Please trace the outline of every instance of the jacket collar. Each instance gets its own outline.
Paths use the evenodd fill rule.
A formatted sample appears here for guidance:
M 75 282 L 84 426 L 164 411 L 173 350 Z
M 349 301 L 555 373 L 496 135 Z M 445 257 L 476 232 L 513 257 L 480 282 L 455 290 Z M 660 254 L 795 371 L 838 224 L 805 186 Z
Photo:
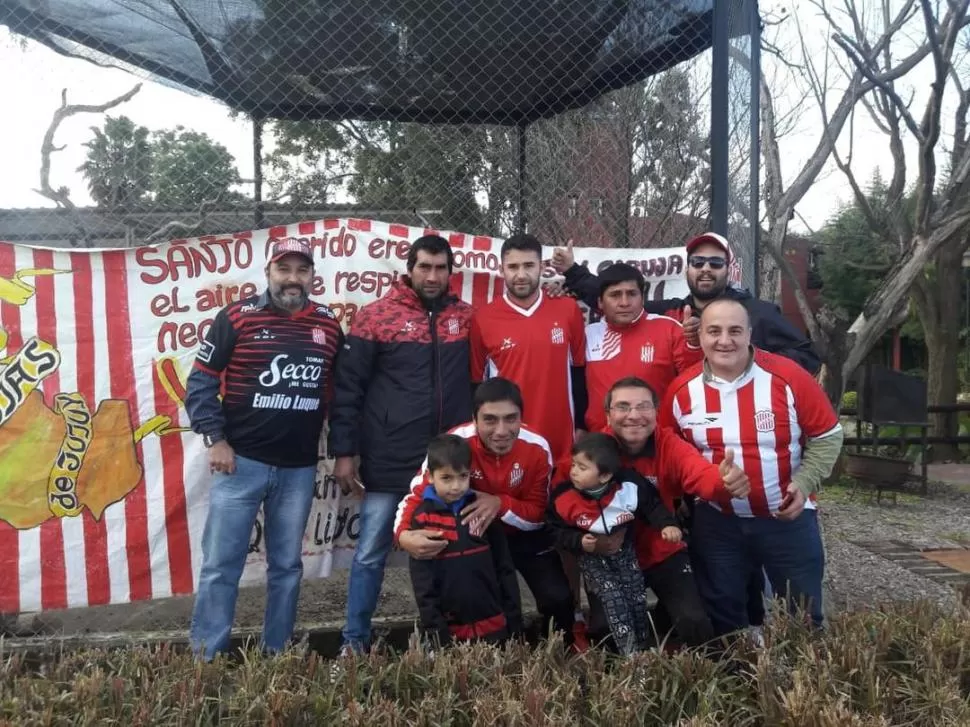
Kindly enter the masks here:
M 430 501 L 443 508 L 447 508 L 455 514 L 459 513 L 465 506 L 475 499 L 475 493 L 471 490 L 468 491 L 458 500 L 452 503 L 447 503 L 439 497 L 433 486 L 429 485 L 425 490 L 422 499 Z

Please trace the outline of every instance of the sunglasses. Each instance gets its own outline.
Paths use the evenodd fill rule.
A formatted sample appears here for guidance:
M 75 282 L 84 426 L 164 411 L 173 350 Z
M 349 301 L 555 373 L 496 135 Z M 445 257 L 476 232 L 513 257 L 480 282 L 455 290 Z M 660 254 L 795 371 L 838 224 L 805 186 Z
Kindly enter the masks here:
M 707 257 L 694 255 L 688 258 L 688 264 L 695 269 L 702 269 L 707 263 L 712 270 L 719 270 L 724 268 L 727 264 L 726 258 L 720 257 Z

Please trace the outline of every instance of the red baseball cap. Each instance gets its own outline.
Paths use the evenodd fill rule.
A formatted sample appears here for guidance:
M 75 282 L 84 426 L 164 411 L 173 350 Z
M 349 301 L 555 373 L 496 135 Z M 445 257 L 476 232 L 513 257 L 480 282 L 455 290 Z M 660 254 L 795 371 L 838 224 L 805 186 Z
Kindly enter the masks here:
M 289 237 L 279 239 L 273 243 L 270 249 L 269 258 L 270 263 L 276 262 L 287 255 L 295 254 L 304 257 L 312 266 L 314 263 L 311 247 L 297 238 Z
M 730 246 L 726 238 L 717 233 L 708 232 L 700 235 L 690 240 L 686 245 L 686 250 L 688 255 L 692 254 L 694 250 L 702 244 L 709 243 L 718 246 L 724 251 L 727 261 L 730 262 L 732 255 Z

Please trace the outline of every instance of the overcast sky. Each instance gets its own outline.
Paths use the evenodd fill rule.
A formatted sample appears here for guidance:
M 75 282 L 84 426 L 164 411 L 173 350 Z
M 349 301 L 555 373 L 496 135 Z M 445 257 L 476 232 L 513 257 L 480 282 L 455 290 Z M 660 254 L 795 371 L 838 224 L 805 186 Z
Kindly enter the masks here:
M 0 96 L 5 100 L 0 145 L 3 173 L 0 177 L 0 208 L 54 206 L 32 190 L 38 186 L 40 145 L 54 110 L 59 106 L 61 89 L 67 88 L 70 103 L 102 103 L 127 91 L 140 80 L 120 70 L 100 67 L 85 61 L 67 58 L 28 40 L 26 47 L 4 27 L 0 27 Z M 181 125 L 206 133 L 227 147 L 234 156 L 243 179 L 253 177 L 250 125 L 243 119 L 232 120 L 225 106 L 203 96 L 142 80 L 143 89 L 134 99 L 109 113 L 126 115 L 153 130 Z M 85 157 L 82 143 L 91 137 L 90 127 L 104 123 L 101 115 L 82 114 L 70 118 L 61 125 L 55 141 L 67 147 L 53 156 L 51 184 L 68 186 L 75 204 L 90 204 L 83 178 L 75 170 Z M 818 228 L 852 195 L 842 175 L 830 164 L 796 211 L 811 228 Z M 818 108 L 811 99 L 804 102 L 799 124 L 781 143 L 785 175 L 790 179 L 797 172 L 817 142 L 820 130 Z M 877 165 L 888 171 L 889 161 L 886 139 L 865 116 L 860 105 L 855 126 L 854 168 L 860 180 L 868 179 Z M 805 0 L 800 2 L 796 11 L 814 46 L 815 58 L 822 58 L 829 31 Z M 796 85 L 781 75 L 774 88 L 782 111 L 798 104 L 800 96 L 792 92 Z M 796 49 L 797 37 L 790 21 L 780 27 L 791 29 L 780 33 L 769 29 L 781 46 Z M 930 81 L 928 69 L 922 67 L 912 78 L 918 97 Z M 762 10 L 769 13 L 796 4 L 762 1 Z M 833 105 L 843 85 L 837 77 L 830 93 Z M 775 78 L 770 57 L 765 62 L 768 80 Z M 797 218 L 792 229 L 805 230 L 802 221 Z M 847 135 L 842 136 L 842 149 L 847 147 Z

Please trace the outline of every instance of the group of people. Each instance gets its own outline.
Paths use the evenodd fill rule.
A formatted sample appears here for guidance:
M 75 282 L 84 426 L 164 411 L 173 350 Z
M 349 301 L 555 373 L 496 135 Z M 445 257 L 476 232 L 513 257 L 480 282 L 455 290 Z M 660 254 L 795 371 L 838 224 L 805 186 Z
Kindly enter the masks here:
M 408 553 L 422 632 L 436 645 L 466 639 L 505 640 L 523 629 L 517 572 L 532 593 L 545 628 L 558 630 L 572 649 L 582 650 L 593 639 L 625 654 L 644 648 L 656 633 L 693 646 L 762 623 L 765 583 L 821 626 L 823 557 L 814 496 L 839 455 L 843 434 L 835 413 L 814 377 L 820 365 L 809 342 L 772 305 L 728 284 L 731 249 L 722 236 L 708 232 L 687 242 L 686 298 L 647 302 L 640 270 L 622 262 L 594 274 L 575 263 L 572 247 L 556 248 L 552 261 L 570 296 L 543 290 L 541 242 L 524 233 L 506 239 L 500 252 L 504 294 L 474 310 L 449 290 L 454 256 L 446 239 L 428 234 L 410 245 L 406 273 L 384 297 L 362 308 L 345 337 L 329 309 L 308 299 L 314 264 L 311 249 L 294 237 L 275 242 L 266 265 L 267 289 L 260 296 L 231 304 L 219 312 L 189 377 L 185 409 L 208 449 L 212 484 L 203 541 L 203 561 L 190 635 L 193 649 L 206 659 L 228 648 L 239 583 L 257 510 L 263 506 L 268 588 L 262 647 L 271 653 L 283 649 L 292 636 L 302 573 L 302 536 L 312 500 L 318 441 L 325 417 L 329 417 L 328 450 L 341 491 L 360 494 L 360 531 L 350 572 L 343 650 L 362 653 L 372 645 L 371 619 L 380 595 L 387 558 L 395 543 Z M 586 326 L 577 298 L 602 316 Z M 651 626 L 645 595 L 649 586 L 658 599 Z M 579 604 L 582 586 L 589 602 L 588 625 Z

